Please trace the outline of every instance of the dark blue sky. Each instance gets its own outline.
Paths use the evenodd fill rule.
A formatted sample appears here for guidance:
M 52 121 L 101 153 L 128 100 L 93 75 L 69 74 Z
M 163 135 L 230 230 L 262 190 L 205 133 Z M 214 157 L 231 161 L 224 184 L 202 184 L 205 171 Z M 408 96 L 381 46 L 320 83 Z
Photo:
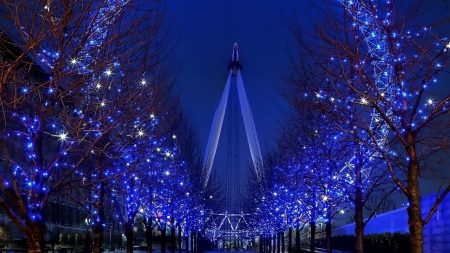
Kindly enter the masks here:
M 177 88 L 181 93 L 182 102 L 187 112 L 192 118 L 199 131 L 202 153 L 205 150 L 215 110 L 219 103 L 228 74 L 227 66 L 231 55 L 232 47 L 234 42 L 238 43 L 240 56 L 243 62 L 242 76 L 252 111 L 262 150 L 266 151 L 267 147 L 274 144 L 273 138 L 277 133 L 277 124 L 286 116 L 287 104 L 282 97 L 283 90 L 288 86 L 285 81 L 291 73 L 290 68 L 289 51 L 295 53 L 295 41 L 285 22 L 292 24 L 297 18 L 306 30 L 310 25 L 309 18 L 318 18 L 317 10 L 310 6 L 309 1 L 287 0 L 228 0 L 224 1 L 214 0 L 169 0 L 168 5 L 168 17 L 172 19 L 172 29 L 175 34 L 179 34 L 180 38 L 175 53 L 175 61 L 181 64 L 181 70 L 177 83 Z M 250 166 L 251 162 L 244 134 L 241 137 L 242 154 L 241 161 Z M 223 152 L 226 142 L 222 135 L 219 141 L 219 147 L 216 157 L 225 156 Z M 448 7 L 441 10 L 446 16 L 449 11 Z M 426 194 L 432 191 L 433 187 L 427 186 Z M 220 168 L 223 163 L 213 165 Z
M 273 138 L 276 134 L 277 124 L 282 119 L 288 106 L 282 97 L 282 93 L 289 75 L 289 56 L 288 51 L 293 45 L 293 38 L 284 21 L 293 21 L 297 12 L 304 15 L 304 7 L 302 1 L 294 0 L 282 0 L 217 1 L 195 0 L 191 1 L 171 0 L 168 7 L 168 14 L 173 20 L 173 29 L 181 35 L 175 53 L 176 61 L 182 64 L 181 71 L 177 83 L 177 88 L 181 90 L 182 102 L 198 128 L 203 152 L 206 146 L 215 110 L 219 103 L 228 75 L 227 65 L 231 55 L 233 43 L 237 42 L 239 46 L 239 53 L 243 63 L 242 75 L 263 153 L 269 145 L 273 145 Z M 226 144 L 221 135 L 218 152 L 215 157 L 220 156 L 220 148 Z M 242 131 L 241 138 L 246 145 L 245 133 Z M 251 164 L 250 156 L 246 163 Z

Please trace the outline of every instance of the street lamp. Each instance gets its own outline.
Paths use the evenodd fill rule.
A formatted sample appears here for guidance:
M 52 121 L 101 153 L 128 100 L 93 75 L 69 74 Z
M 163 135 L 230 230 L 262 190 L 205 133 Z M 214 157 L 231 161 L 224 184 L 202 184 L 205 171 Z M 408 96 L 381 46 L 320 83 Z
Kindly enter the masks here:
M 112 252 L 112 236 L 111 232 L 112 234 L 113 223 L 108 224 L 110 225 L 109 228 L 109 235 L 110 243 L 109 241 L 110 245 L 110 249 Z
M 91 221 L 88 217 L 87 219 L 86 217 L 85 222 L 87 226 L 85 241 L 85 246 L 84 244 L 85 251 L 84 249 L 85 253 L 90 253 L 90 247 L 89 230 L 90 221 Z

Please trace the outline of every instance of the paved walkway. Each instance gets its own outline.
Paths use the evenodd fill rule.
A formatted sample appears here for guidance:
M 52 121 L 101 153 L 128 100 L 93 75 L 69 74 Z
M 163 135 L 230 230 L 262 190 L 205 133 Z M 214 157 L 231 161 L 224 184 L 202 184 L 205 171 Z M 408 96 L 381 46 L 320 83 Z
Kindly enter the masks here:
M 326 253 L 326 249 L 316 248 L 316 253 Z M 301 248 L 303 252 L 308 252 L 308 253 L 312 251 L 309 251 L 309 248 Z M 348 253 L 346 252 L 334 250 L 332 250 L 332 253 Z
M 224 253 L 229 252 L 250 253 L 258 253 L 260 252 L 250 251 L 206 251 L 203 253 Z M 314 253 L 324 253 L 327 251 L 324 249 L 316 248 L 316 252 Z M 302 248 L 302 253 L 310 253 L 309 249 L 307 248 Z M 117 250 L 113 252 L 116 253 L 124 253 L 127 251 L 123 250 Z M 146 253 L 146 251 L 135 250 L 132 252 L 137 253 Z M 333 250 L 332 253 L 347 253 L 345 252 L 339 251 Z M 161 251 L 159 250 L 153 250 L 153 253 L 161 253 Z M 171 251 L 166 250 L 166 253 L 170 253 Z M 176 250 L 175 253 L 177 253 L 180 251 Z M 107 252 L 109 251 L 104 251 Z

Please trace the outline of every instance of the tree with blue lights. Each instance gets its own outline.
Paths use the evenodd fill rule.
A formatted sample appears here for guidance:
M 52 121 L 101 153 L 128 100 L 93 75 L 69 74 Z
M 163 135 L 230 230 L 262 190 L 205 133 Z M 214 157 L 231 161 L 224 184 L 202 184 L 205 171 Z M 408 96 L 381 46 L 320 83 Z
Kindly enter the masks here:
M 370 174 L 382 175 L 386 169 L 391 179 L 408 200 L 408 218 L 411 240 L 411 251 L 423 253 L 423 227 L 431 218 L 437 207 L 450 190 L 447 176 L 439 173 L 440 162 L 448 162 L 441 157 L 447 151 L 449 131 L 448 102 L 450 98 L 438 78 L 448 67 L 448 54 L 449 42 L 446 36 L 450 27 L 447 18 L 447 14 L 439 11 L 445 10 L 445 3 L 436 1 L 416 1 L 402 5 L 396 1 L 324 1 L 325 6 L 334 6 L 325 10 L 326 23 L 314 27 L 314 35 L 310 37 L 297 33 L 301 57 L 312 77 L 314 75 L 313 91 L 306 95 L 316 98 L 314 102 L 334 118 L 334 129 L 343 133 L 344 138 L 355 143 L 355 154 L 346 165 L 350 172 L 357 170 L 356 178 L 369 178 Z M 436 181 L 444 186 L 442 191 L 438 192 L 436 200 L 429 212 L 424 215 L 421 207 L 420 176 Z M 354 181 L 359 199 L 364 192 L 359 189 L 361 180 Z M 362 241 L 358 241 L 357 252 L 362 252 Z M 435 13 L 431 17 L 428 13 Z
M 196 146 L 192 143 L 195 136 L 187 121 L 183 116 L 178 104 L 172 98 L 167 100 L 161 99 L 159 108 L 152 108 L 160 113 L 150 114 L 151 120 L 146 121 L 148 126 L 145 131 L 141 128 L 142 134 L 134 137 L 139 139 L 130 149 L 122 159 L 122 166 L 136 165 L 134 169 L 121 175 L 114 183 L 113 200 L 116 207 L 117 216 L 123 226 L 127 240 L 126 251 L 132 253 L 134 244 L 134 230 L 143 225 L 146 235 L 147 251 L 151 253 L 153 241 L 152 232 L 156 226 L 161 232 L 161 250 L 165 251 L 167 226 L 171 230 L 171 246 L 175 247 L 175 237 L 176 229 L 181 232 L 181 225 L 186 223 L 186 214 L 202 204 L 194 197 L 193 168 L 196 162 L 189 158 Z M 161 114 L 161 120 L 155 115 Z M 160 96 L 169 98 L 168 94 L 164 96 Z
M 376 166 L 372 164 L 372 171 L 363 176 L 363 166 L 353 163 L 357 161 L 369 161 L 371 157 L 358 150 L 365 147 L 358 142 L 348 138 L 340 131 L 336 131 L 331 115 L 321 110 L 320 105 L 303 92 L 296 97 L 295 93 L 291 96 L 293 109 L 290 117 L 283 125 L 283 131 L 278 141 L 280 150 L 289 157 L 284 164 L 279 166 L 280 173 L 284 178 L 277 181 L 288 182 L 297 199 L 294 202 L 301 206 L 301 210 L 306 213 L 311 231 L 311 251 L 314 247 L 314 237 L 316 222 L 320 220 L 324 222 L 327 239 L 327 251 L 331 253 L 331 219 L 345 211 L 350 205 L 354 206 L 357 237 L 363 239 L 364 227 L 376 213 L 384 202 L 384 198 L 377 202 L 374 207 L 368 207 L 368 201 L 373 200 L 375 195 L 389 195 L 394 188 L 386 179 L 387 169 L 373 170 Z M 306 80 L 297 79 L 291 82 L 297 91 Z M 369 213 L 367 218 L 363 220 L 363 213 Z M 301 78 L 307 77 L 306 73 L 302 73 Z M 345 122 L 340 122 L 341 126 L 345 128 Z M 312 85 L 313 81 L 309 80 L 308 85 Z
M 264 155 L 264 172 L 265 178 L 261 179 L 257 176 L 256 172 L 253 166 L 248 168 L 248 175 L 246 185 L 246 190 L 247 194 L 243 197 L 243 203 L 241 207 L 244 213 L 252 214 L 245 218 L 249 228 L 249 232 L 255 236 L 259 236 L 260 251 L 264 252 L 268 249 L 270 238 L 274 235 L 275 231 L 280 230 L 287 225 L 285 224 L 283 217 L 285 217 L 284 210 L 280 195 L 274 194 L 273 188 L 280 182 L 275 181 L 274 170 L 275 167 L 279 162 L 281 155 L 274 150 L 272 150 Z
M 3 4 L 1 16 L 3 22 L 1 34 L 2 57 L 0 91 L 1 99 L 2 128 L 0 134 L 1 163 L 0 186 L 4 194 L 0 198 L 0 207 L 17 227 L 23 231 L 27 240 L 29 252 L 43 252 L 46 227 L 41 215 L 51 194 L 61 190 L 70 200 L 81 203 L 91 213 L 91 227 L 100 231 L 94 233 L 94 238 L 99 238 L 96 244 L 100 246 L 104 222 L 103 211 L 110 180 L 133 170 L 137 163 L 131 163 L 129 167 L 120 165 L 120 159 L 144 132 L 151 106 L 159 103 L 155 91 L 166 79 L 164 57 L 167 52 L 162 41 L 164 35 L 157 34 L 162 28 L 160 11 L 157 4 L 141 6 L 135 1 L 106 1 L 92 0 L 74 1 L 34 1 L 30 2 L 12 1 Z
M 302 217 L 307 221 L 310 228 L 310 250 L 315 251 L 315 239 L 316 223 L 324 221 L 327 233 L 327 237 L 331 236 L 331 219 L 348 205 L 348 201 L 343 191 L 344 183 L 335 176 L 340 170 L 338 165 L 345 155 L 345 150 L 338 140 L 338 135 L 326 124 L 326 120 L 320 110 L 316 111 L 309 107 L 307 103 L 300 107 L 295 105 L 299 102 L 295 97 L 291 96 L 292 101 L 291 108 L 291 115 L 282 126 L 279 137 L 277 141 L 280 152 L 285 155 L 285 161 L 276 167 L 279 171 L 277 181 L 282 182 L 291 195 L 290 204 L 295 211 L 302 213 Z M 298 231 L 302 223 L 295 224 Z
M 384 166 L 378 166 L 380 159 L 374 159 L 373 155 L 364 151 L 367 147 L 364 142 L 347 135 L 342 129 L 353 129 L 352 121 L 345 120 L 355 112 L 346 113 L 346 118 L 342 118 L 343 113 L 338 117 L 324 108 L 321 99 L 322 93 L 315 88 L 321 87 L 320 79 L 315 79 L 314 73 L 310 71 L 309 66 L 304 62 L 295 68 L 297 72 L 291 79 L 293 92 L 289 93 L 289 102 L 292 108 L 290 117 L 283 125 L 281 137 L 278 142 L 280 147 L 292 159 L 288 163 L 293 170 L 302 175 L 305 193 L 311 196 L 311 192 L 317 194 L 314 200 L 323 202 L 318 210 L 321 218 L 325 222 L 328 243 L 327 250 L 331 251 L 330 241 L 331 233 L 331 218 L 337 215 L 351 204 L 354 208 L 355 223 L 358 246 L 362 246 L 362 241 L 364 233 L 364 227 L 379 210 L 386 197 L 391 194 L 394 188 L 386 176 L 388 172 Z M 373 196 L 385 196 L 380 199 Z M 369 206 L 368 202 L 377 202 Z M 368 215 L 364 220 L 363 214 Z M 314 206 L 311 202 L 308 206 Z

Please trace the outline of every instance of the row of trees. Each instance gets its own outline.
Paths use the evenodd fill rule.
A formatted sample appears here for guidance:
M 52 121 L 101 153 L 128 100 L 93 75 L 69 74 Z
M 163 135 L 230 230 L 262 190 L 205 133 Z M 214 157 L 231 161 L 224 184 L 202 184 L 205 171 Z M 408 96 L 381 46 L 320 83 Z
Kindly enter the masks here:
M 195 132 L 186 119 L 176 98 L 170 94 L 174 78 L 170 60 L 173 43 L 167 25 L 163 22 L 165 5 L 158 2 L 123 0 L 87 0 L 37 1 L 3 1 L 1 8 L 1 28 L 0 95 L 1 99 L 0 162 L 1 209 L 26 236 L 29 252 L 44 252 L 46 227 L 41 215 L 51 196 L 58 191 L 87 211 L 94 236 L 94 252 L 101 252 L 106 209 L 112 206 L 116 217 L 122 223 L 127 239 L 127 252 L 133 251 L 133 224 L 137 215 L 143 215 L 149 238 L 154 226 L 182 227 L 187 231 L 201 227 L 203 210 L 202 181 L 195 175 L 201 175 L 201 166 Z
M 290 81 L 291 89 L 286 97 L 291 106 L 290 117 L 282 126 L 277 150 L 269 160 L 277 160 L 268 169 L 271 175 L 262 194 L 256 199 L 258 206 L 259 231 L 282 231 L 289 227 L 302 228 L 304 223 L 309 223 L 312 236 L 310 247 L 313 252 L 315 223 L 320 219 L 325 222 L 328 241 L 327 252 L 331 252 L 331 220 L 342 211 L 353 209 L 357 235 L 356 253 L 364 252 L 363 238 L 365 226 L 377 211 L 381 209 L 387 196 L 397 190 L 408 199 L 408 221 L 411 238 L 411 252 L 423 253 L 423 228 L 450 189 L 448 172 L 445 168 L 448 161 L 449 129 L 449 104 L 450 96 L 445 82 L 448 59 L 449 42 L 446 36 L 449 31 L 448 16 L 443 2 L 431 1 L 398 2 L 394 1 L 326 1 L 320 6 L 325 22 L 315 25 L 312 31 L 299 24 L 291 26 L 297 42 L 299 55 L 292 60 L 294 72 Z M 435 181 L 440 187 L 435 203 L 430 210 L 422 210 L 421 205 L 422 178 Z

